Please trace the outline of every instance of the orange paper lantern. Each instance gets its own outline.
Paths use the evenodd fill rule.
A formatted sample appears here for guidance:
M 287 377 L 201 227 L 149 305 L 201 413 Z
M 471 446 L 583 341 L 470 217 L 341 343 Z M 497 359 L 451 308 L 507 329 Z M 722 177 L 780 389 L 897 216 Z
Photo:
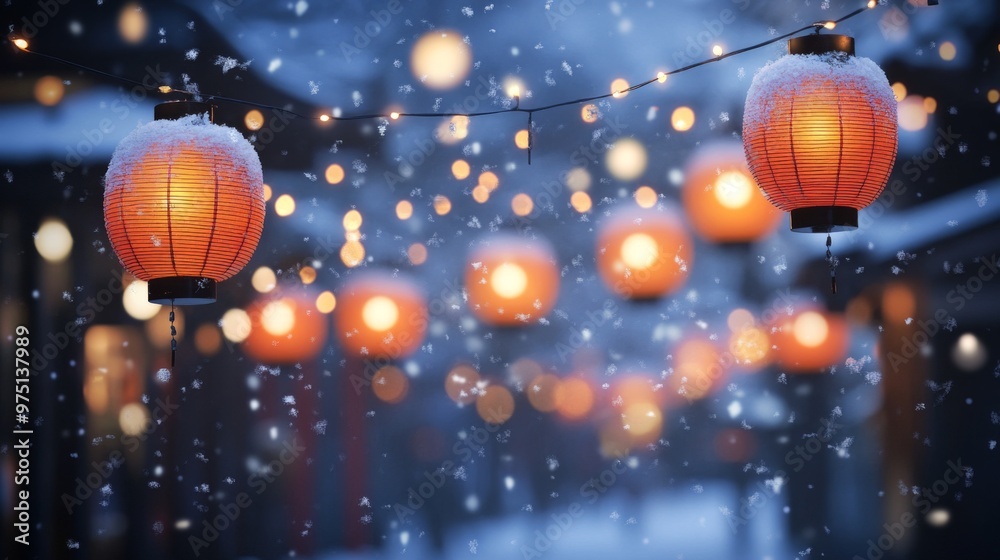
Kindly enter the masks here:
M 277 296 L 271 293 L 258 298 L 247 310 L 251 326 L 249 334 L 242 344 L 243 351 L 250 357 L 258 361 L 270 364 L 290 364 L 314 358 L 320 353 L 327 340 L 329 328 L 326 316 L 316 309 L 313 296 L 305 295 L 293 295 Z
M 897 105 L 891 88 L 882 70 L 871 60 L 854 56 L 854 39 L 846 36 L 814 34 L 790 39 L 790 54 L 765 67 L 756 75 L 748 92 L 743 123 L 743 139 L 748 166 L 767 197 L 776 207 L 791 213 L 791 230 L 807 232 L 830 232 L 857 228 L 858 211 L 872 203 L 885 186 L 894 163 L 897 149 Z
M 465 279 L 471 310 L 482 320 L 490 324 L 505 326 L 533 323 L 548 313 L 555 304 L 559 289 L 559 272 L 554 251 L 547 241 L 540 239 L 527 239 L 508 234 L 500 234 L 491 236 L 479 242 L 470 255 L 466 266 Z
M 366 356 L 395 359 L 408 355 L 418 348 L 424 339 L 428 318 L 424 294 L 413 281 L 378 272 L 365 272 L 353 276 L 342 286 L 337 295 L 338 311 L 335 321 L 338 336 L 344 348 L 356 356 Z
M 737 142 L 720 142 L 704 146 L 691 157 L 686 167 L 682 199 L 686 214 L 694 230 L 705 239 L 717 243 L 754 241 L 765 237 L 774 232 L 781 214 L 763 195 L 746 165 L 743 147 Z
M 105 225 L 112 246 L 126 270 L 148 284 L 149 302 L 180 305 L 210 303 L 216 300 L 216 283 L 234 275 L 246 265 L 255 250 L 263 228 L 264 204 L 262 173 L 258 156 L 250 144 L 237 130 L 211 123 L 212 107 L 206 104 L 191 102 L 171 102 L 155 106 L 154 121 L 137 128 L 123 140 L 112 157 L 106 177 L 104 208 Z
M 839 362 L 844 358 L 848 349 L 849 339 L 849 330 L 845 320 L 841 316 L 812 309 L 803 309 L 787 318 L 779 327 L 774 337 L 777 360 L 787 369 L 794 372 L 812 373 Z
M 598 235 L 596 251 L 598 271 L 605 284 L 621 297 L 639 299 L 654 298 L 675 291 L 686 281 L 693 259 L 692 242 L 681 224 L 680 217 L 673 211 L 634 208 L 618 211 L 601 225 Z

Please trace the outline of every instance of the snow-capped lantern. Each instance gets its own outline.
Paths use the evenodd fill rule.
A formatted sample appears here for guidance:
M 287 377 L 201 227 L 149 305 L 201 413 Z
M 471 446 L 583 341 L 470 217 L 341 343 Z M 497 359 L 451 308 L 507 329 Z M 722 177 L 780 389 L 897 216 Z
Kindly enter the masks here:
M 619 210 L 601 224 L 598 234 L 596 252 L 598 270 L 603 281 L 616 295 L 628 299 L 650 299 L 674 292 L 683 285 L 688 276 L 693 258 L 693 247 L 691 239 L 682 224 L 679 214 L 672 209 L 651 209 L 632 208 L 625 210 Z
M 141 126 L 128 135 L 114 151 L 106 177 L 104 208 L 105 225 L 112 246 L 126 270 L 138 278 L 148 282 L 148 298 L 151 303 L 185 305 L 210 303 L 216 301 L 216 283 L 229 278 L 241 270 L 252 256 L 262 232 L 265 210 L 261 164 L 251 144 L 237 130 L 212 123 L 213 107 L 206 103 L 179 101 L 159 104 L 154 109 L 154 121 Z
M 371 357 L 390 360 L 402 358 L 419 348 L 424 339 L 428 323 L 428 312 L 424 294 L 414 281 L 381 272 L 364 272 L 353 276 L 342 285 L 337 296 L 338 305 L 335 320 L 336 331 L 343 348 L 356 357 Z
M 893 92 L 883 71 L 870 59 L 854 56 L 854 38 L 842 35 L 811 34 L 788 40 L 789 54 L 763 68 L 754 78 L 747 95 L 743 124 L 743 139 L 748 167 L 769 201 L 781 210 L 789 212 L 792 231 L 825 233 L 857 229 L 858 211 L 872 203 L 885 187 L 897 153 L 897 105 Z
M 328 318 L 316 308 L 315 298 L 305 294 L 277 294 L 273 292 L 261 296 L 246 309 L 250 320 L 250 332 L 242 344 L 243 351 L 251 358 L 267 364 L 292 364 L 315 358 L 322 350 L 327 340 L 329 331 Z
M 743 243 L 759 240 L 774 232 L 781 213 L 765 198 L 747 167 L 743 147 L 736 141 L 723 141 L 705 145 L 692 155 L 685 168 L 682 200 L 686 214 L 693 228 L 702 238 L 715 243 Z
M 465 281 L 470 307 L 474 314 L 482 320 L 493 325 L 506 326 L 534 324 L 554 307 L 558 295 L 560 277 L 555 253 L 551 245 L 542 238 L 526 239 L 510 234 L 497 234 L 479 241 L 468 257 L 465 270 Z

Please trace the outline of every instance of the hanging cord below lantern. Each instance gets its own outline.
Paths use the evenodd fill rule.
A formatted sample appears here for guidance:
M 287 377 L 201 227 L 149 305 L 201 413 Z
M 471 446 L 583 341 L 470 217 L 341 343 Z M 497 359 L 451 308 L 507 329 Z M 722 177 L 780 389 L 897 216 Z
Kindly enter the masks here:
M 176 352 L 177 348 L 176 336 L 177 332 L 174 324 L 175 318 L 174 303 L 171 299 L 171 310 L 169 314 L 171 339 L 171 369 L 173 369 L 175 365 Z
M 836 268 L 838 264 L 837 258 L 833 256 L 831 249 L 832 243 L 832 238 L 829 232 L 826 241 L 826 259 L 829 265 L 831 284 L 831 294 L 837 294 Z

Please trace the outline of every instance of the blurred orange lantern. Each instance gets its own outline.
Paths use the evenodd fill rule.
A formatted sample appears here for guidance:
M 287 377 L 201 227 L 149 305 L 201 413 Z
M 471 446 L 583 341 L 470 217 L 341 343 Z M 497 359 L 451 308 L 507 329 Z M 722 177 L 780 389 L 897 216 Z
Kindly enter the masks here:
M 585 418 L 590 412 L 594 403 L 594 393 L 589 382 L 581 377 L 569 377 L 561 380 L 555 388 L 556 411 L 566 420 L 575 421 Z
M 490 236 L 480 241 L 470 254 L 466 265 L 465 278 L 471 310 L 482 320 L 494 325 L 511 326 L 535 322 L 549 312 L 555 304 L 559 289 L 559 272 L 554 251 L 547 241 L 540 239 L 526 239 L 509 234 L 499 234 Z
M 408 355 L 418 348 L 424 339 L 428 321 L 424 294 L 415 283 L 409 280 L 378 272 L 364 272 L 352 276 L 341 288 L 337 294 L 338 310 L 335 320 L 338 336 L 344 349 L 357 356 L 373 356 L 395 359 Z
M 682 199 L 686 214 L 693 228 L 700 235 L 711 242 L 746 242 L 760 239 L 774 232 L 781 214 L 763 195 L 746 165 L 743 147 L 737 142 L 720 142 L 706 145 L 691 157 L 686 167 Z
M 829 232 L 856 229 L 859 210 L 873 203 L 885 186 L 895 160 L 897 148 L 897 102 L 883 71 L 872 60 L 854 56 L 854 39 L 843 35 L 810 34 L 788 40 L 789 55 L 763 68 L 755 77 L 747 95 L 743 126 L 744 144 L 748 166 L 769 200 L 780 209 L 791 213 L 791 230 L 807 232 Z
M 479 392 L 479 385 L 480 377 L 478 371 L 471 366 L 466 364 L 458 364 L 449 371 L 445 378 L 445 390 L 447 395 L 454 401 L 461 406 L 474 402 Z
M 258 298 L 247 310 L 250 320 L 250 329 L 249 334 L 242 344 L 243 351 L 250 357 L 258 361 L 270 364 L 284 364 L 295 363 L 315 358 L 321 351 L 327 340 L 329 328 L 326 317 L 316 309 L 313 296 L 303 294 L 276 296 L 272 292 Z
M 676 212 L 669 210 L 631 208 L 617 211 L 600 226 L 597 242 L 597 266 L 601 277 L 607 286 L 622 297 L 637 299 L 654 298 L 675 291 L 686 281 L 693 259 L 692 243 Z
M 154 303 L 183 305 L 209 303 L 216 300 L 216 283 L 234 275 L 246 265 L 258 244 L 264 222 L 264 196 L 261 166 L 257 155 L 250 143 L 234 129 L 212 124 L 212 105 L 194 102 L 170 102 L 157 105 L 154 110 L 155 120 L 136 129 L 120 143 L 112 157 L 106 177 L 104 208 L 105 225 L 112 246 L 126 270 L 138 278 L 148 282 L 148 300 Z
M 480 394 L 476 401 L 476 407 L 478 415 L 486 422 L 492 424 L 501 424 L 505 422 L 513 415 L 515 404 L 513 396 L 507 388 L 501 385 L 488 385 Z
M 694 337 L 683 341 L 678 345 L 672 354 L 672 359 L 674 372 L 667 382 L 668 392 L 672 398 L 679 397 L 689 401 L 703 398 L 724 385 L 728 372 L 721 359 L 716 345 L 706 338 Z
M 812 309 L 800 310 L 785 320 L 779 327 L 774 337 L 777 359 L 784 367 L 795 372 L 817 372 L 826 367 L 837 363 L 844 358 L 848 349 L 850 335 L 845 319 L 841 316 Z

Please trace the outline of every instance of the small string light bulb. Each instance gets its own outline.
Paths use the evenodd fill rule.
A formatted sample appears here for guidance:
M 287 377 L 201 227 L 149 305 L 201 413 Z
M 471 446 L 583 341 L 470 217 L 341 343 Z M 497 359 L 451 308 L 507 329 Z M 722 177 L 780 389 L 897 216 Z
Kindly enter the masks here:
M 665 83 L 667 79 L 667 75 L 666 73 L 661 71 L 657 73 L 657 81 L 660 83 Z
M 712 48 L 712 52 L 714 56 L 718 57 L 722 55 L 723 53 L 723 49 L 721 45 L 715 44 Z
M 321 116 L 320 114 L 319 120 L 323 122 L 326 122 L 330 120 L 330 116 L 326 114 L 322 114 Z
M 400 117 L 400 113 L 395 111 L 394 111 L 390 113 L 390 118 L 394 120 L 398 119 Z
M 823 24 L 823 27 L 829 30 L 833 30 L 836 26 L 836 22 L 832 21 L 828 21 Z
M 165 94 L 169 93 L 173 91 L 171 87 L 169 86 L 164 85 L 158 87 L 158 91 L 161 93 Z
M 520 97 L 520 89 L 518 85 L 514 84 L 508 88 L 508 96 L 515 99 Z
M 18 38 L 13 40 L 13 42 L 16 47 L 22 50 L 27 50 L 28 46 L 28 42 L 24 39 L 22 38 Z
M 875 0 L 869 0 L 868 4 L 867 5 L 869 9 L 872 9 L 876 7 L 877 3 L 877 1 Z

